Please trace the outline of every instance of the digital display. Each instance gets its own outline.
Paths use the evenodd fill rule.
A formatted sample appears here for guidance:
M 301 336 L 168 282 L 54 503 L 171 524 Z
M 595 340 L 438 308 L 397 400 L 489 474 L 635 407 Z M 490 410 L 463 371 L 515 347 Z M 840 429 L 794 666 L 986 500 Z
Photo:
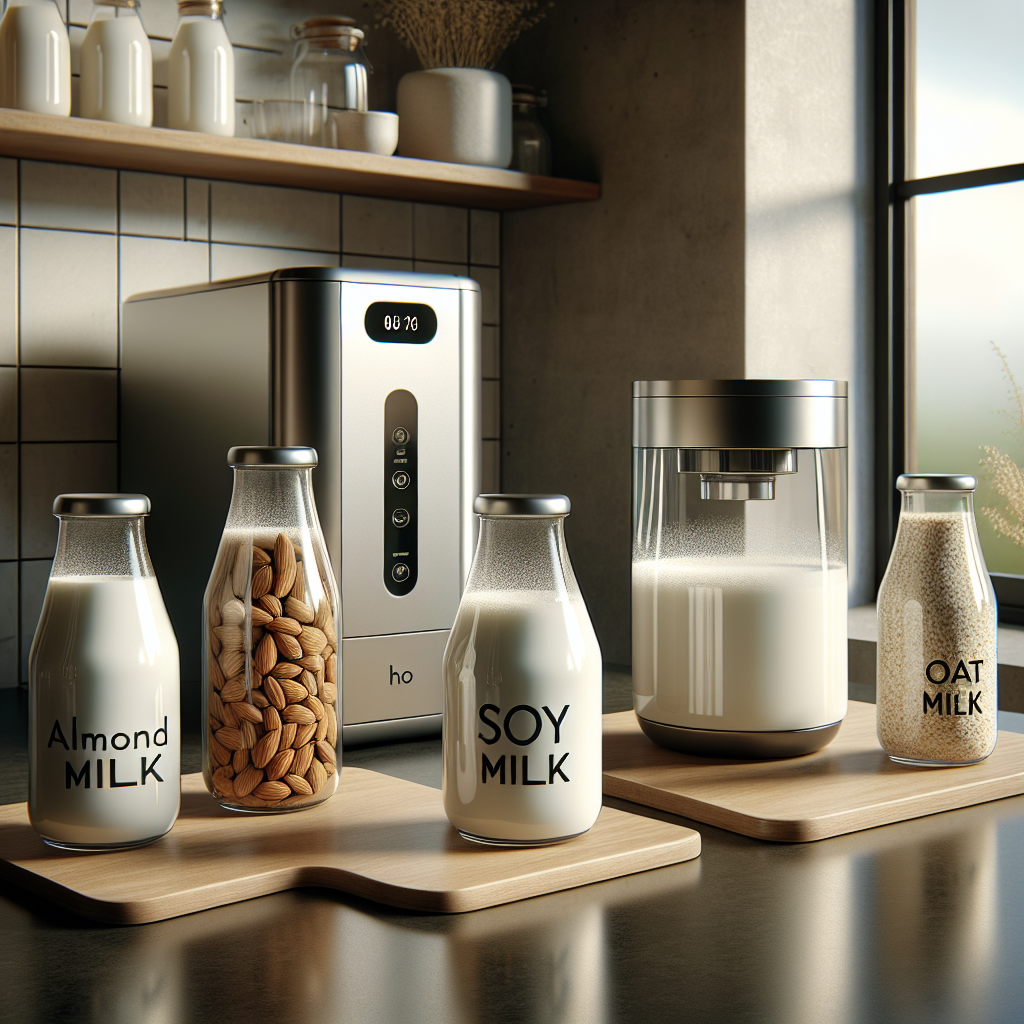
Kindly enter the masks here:
M 375 341 L 385 343 L 403 343 L 422 344 L 433 340 L 437 330 L 437 316 L 430 306 L 420 303 L 390 302 L 374 302 L 368 307 L 365 315 L 364 324 L 367 335 Z

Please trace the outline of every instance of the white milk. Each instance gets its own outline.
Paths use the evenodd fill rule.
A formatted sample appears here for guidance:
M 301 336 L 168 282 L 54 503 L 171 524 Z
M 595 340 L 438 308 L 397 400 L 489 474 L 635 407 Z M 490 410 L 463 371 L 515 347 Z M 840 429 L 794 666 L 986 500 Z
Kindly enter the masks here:
M 170 50 L 168 65 L 168 127 L 228 136 L 234 135 L 234 110 L 235 104 L 233 51 L 222 21 L 204 17 L 186 17 L 181 19 Z
M 0 22 L 0 106 L 35 112 L 69 116 L 71 109 L 71 86 L 70 47 L 66 30 L 56 6 L 47 0 L 23 6 L 9 6 Z
M 159 837 L 170 829 L 178 813 L 180 784 L 179 668 L 177 643 L 155 578 L 140 579 L 106 576 L 51 577 L 30 657 L 30 741 L 29 814 L 33 827 L 47 839 L 76 845 L 133 843 Z
M 152 125 L 152 54 L 150 44 L 139 17 L 130 15 L 114 18 L 94 19 L 89 26 L 81 47 L 80 107 L 82 116 L 135 125 L 148 126 Z
M 444 758 L 444 802 L 446 814 L 456 828 L 471 835 L 516 842 L 539 842 L 576 835 L 592 827 L 601 807 L 602 667 L 600 649 L 582 600 L 559 599 L 552 592 L 466 592 L 445 652 Z
M 818 727 L 836 722 L 845 717 L 847 697 L 847 582 L 846 569 L 752 564 L 742 559 L 667 559 L 633 563 L 633 688 L 636 713 L 652 722 L 707 730 L 778 731 Z

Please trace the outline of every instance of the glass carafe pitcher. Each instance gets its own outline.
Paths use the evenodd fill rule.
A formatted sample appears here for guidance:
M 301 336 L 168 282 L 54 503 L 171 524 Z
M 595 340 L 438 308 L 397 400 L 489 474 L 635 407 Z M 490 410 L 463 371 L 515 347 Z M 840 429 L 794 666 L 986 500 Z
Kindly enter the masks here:
M 601 804 L 602 671 L 601 652 L 567 554 L 562 524 L 571 507 L 563 495 L 480 495 L 473 508 L 480 517 L 480 536 L 470 575 L 444 655 L 443 774 L 444 807 L 449 820 L 467 839 L 498 845 L 536 845 L 559 841 L 587 831 L 597 819 Z
M 644 732 L 662 745 L 707 756 L 766 757 L 793 756 L 822 748 L 834 737 L 847 710 L 846 382 L 790 380 L 634 382 L 634 432 L 632 610 L 634 707 Z
M 290 810 L 320 803 L 336 791 L 340 766 L 340 686 L 337 587 L 313 500 L 310 474 L 318 462 L 315 449 L 300 447 L 240 447 L 229 450 L 228 462 L 235 472 L 232 499 L 222 539 L 204 600 L 204 775 L 208 788 L 227 808 L 255 812 Z

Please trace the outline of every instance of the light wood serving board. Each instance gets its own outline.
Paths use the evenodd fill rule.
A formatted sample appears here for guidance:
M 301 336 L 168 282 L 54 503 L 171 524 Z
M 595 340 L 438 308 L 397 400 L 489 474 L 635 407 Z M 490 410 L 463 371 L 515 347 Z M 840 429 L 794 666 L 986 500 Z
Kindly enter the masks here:
M 86 854 L 65 852 L 46 846 L 29 825 L 26 803 L 0 807 L 0 876 L 88 917 L 104 922 L 137 924 L 169 918 L 296 887 L 315 886 L 335 889 L 401 908 L 444 913 L 465 912 L 689 860 L 700 855 L 700 834 L 684 827 L 604 807 L 595 826 L 582 837 L 557 845 L 530 849 L 495 849 L 463 840 L 445 818 L 440 791 L 363 769 L 345 766 L 337 794 L 316 808 L 282 815 L 246 815 L 225 811 L 210 797 L 199 774 L 182 777 L 182 813 L 169 834 L 150 846 L 126 851 Z
M 1024 735 L 1000 731 L 994 753 L 978 765 L 956 768 L 919 768 L 896 765 L 884 754 L 876 739 L 875 704 L 851 701 L 843 724 L 835 740 L 821 751 L 798 758 L 767 761 L 738 761 L 694 757 L 662 749 L 643 734 L 632 711 L 604 716 L 604 794 L 761 839 L 788 842 L 811 841 L 1024 793 Z

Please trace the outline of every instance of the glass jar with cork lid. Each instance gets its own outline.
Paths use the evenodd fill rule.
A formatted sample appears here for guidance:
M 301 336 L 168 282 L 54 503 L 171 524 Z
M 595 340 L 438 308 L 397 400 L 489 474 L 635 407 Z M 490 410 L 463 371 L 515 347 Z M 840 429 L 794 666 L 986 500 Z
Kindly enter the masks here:
M 952 766 L 972 764 L 984 759 L 994 750 L 997 734 L 997 605 L 981 549 L 972 503 L 977 480 L 971 475 L 905 474 L 896 480 L 903 499 L 896 538 L 878 596 L 877 695 L 877 731 L 880 744 L 892 760 L 909 765 Z
M 256 813 L 293 810 L 318 804 L 336 792 L 340 767 L 340 677 L 338 653 L 338 592 L 312 495 L 311 474 L 318 461 L 315 449 L 302 447 L 235 447 L 228 452 L 228 462 L 234 471 L 233 495 L 222 539 L 204 600 L 204 715 L 203 772 L 208 788 L 225 808 Z

